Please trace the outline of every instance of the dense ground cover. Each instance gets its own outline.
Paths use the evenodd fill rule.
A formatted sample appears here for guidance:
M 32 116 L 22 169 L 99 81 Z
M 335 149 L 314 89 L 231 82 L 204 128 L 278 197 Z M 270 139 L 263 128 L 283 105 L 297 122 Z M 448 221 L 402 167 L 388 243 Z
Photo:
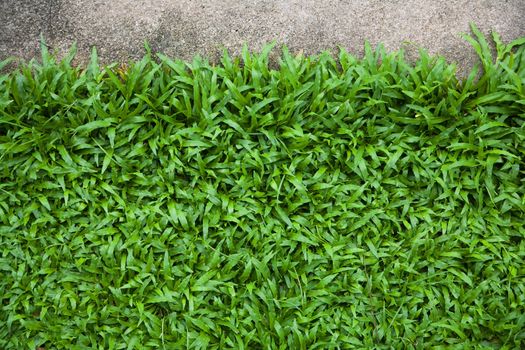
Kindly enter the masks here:
M 496 51 L 494 58 L 484 37 L 474 29 L 476 39 L 469 39 L 483 62 L 464 82 L 456 79 L 454 66 L 424 53 L 414 65 L 406 62 L 402 55 L 368 47 L 362 60 L 342 51 L 335 60 L 328 53 L 315 57 L 292 56 L 284 49 L 278 69 L 268 68 L 269 47 L 259 54 L 243 53 L 241 60 L 224 57 L 218 66 L 196 58 L 192 63 L 150 56 L 129 66 L 99 68 L 95 52 L 87 69 L 70 66 L 73 55 L 57 63 L 43 45 L 42 63 L 33 62 L 0 77 L 0 348 L 137 349 L 141 348 L 282 349 L 379 348 L 518 348 L 525 345 L 525 90 L 525 39 L 504 46 L 495 34 Z

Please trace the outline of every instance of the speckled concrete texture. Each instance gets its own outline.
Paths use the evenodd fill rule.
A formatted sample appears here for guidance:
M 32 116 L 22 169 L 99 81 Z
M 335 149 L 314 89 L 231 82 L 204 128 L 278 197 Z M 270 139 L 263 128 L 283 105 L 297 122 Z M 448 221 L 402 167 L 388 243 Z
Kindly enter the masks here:
M 292 50 L 313 53 L 328 49 L 333 51 L 339 45 L 358 55 L 362 54 L 363 42 L 368 39 L 373 45 L 382 41 L 389 50 L 404 47 L 410 52 L 417 52 L 417 47 L 425 47 L 432 53 L 442 54 L 450 60 L 458 62 L 461 69 L 468 67 L 475 61 L 474 52 L 462 38 L 461 33 L 469 32 L 469 22 L 474 22 L 486 33 L 495 29 L 506 42 L 525 35 L 525 0 L 389 0 L 288 0 L 108 0 L 0 0 L 0 59 L 13 55 L 29 59 L 38 53 L 38 37 L 43 34 L 49 46 L 62 53 L 76 40 L 79 48 L 79 61 L 86 58 L 92 46 L 96 46 L 103 61 L 124 61 L 141 57 L 144 52 L 144 41 L 148 41 L 152 49 L 176 57 L 188 59 L 197 54 L 214 59 L 224 47 L 237 54 L 245 42 L 256 51 L 265 43 L 275 40 L 279 43 L 288 45 Z

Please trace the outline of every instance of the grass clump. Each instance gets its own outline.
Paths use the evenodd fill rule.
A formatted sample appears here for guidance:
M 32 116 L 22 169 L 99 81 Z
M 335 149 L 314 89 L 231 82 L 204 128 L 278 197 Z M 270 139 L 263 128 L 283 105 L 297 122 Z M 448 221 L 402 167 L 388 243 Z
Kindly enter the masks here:
M 268 68 L 269 47 L 257 55 L 245 50 L 239 60 L 225 55 L 217 67 L 197 58 L 192 63 L 148 55 L 128 68 L 99 67 L 95 51 L 87 69 L 71 66 L 72 55 L 58 63 L 42 46 L 42 63 L 33 62 L 0 77 L 0 343 L 1 349 L 154 349 L 235 349 L 442 348 L 513 349 L 525 346 L 525 146 L 525 39 L 504 46 L 495 34 L 496 54 L 494 58 L 486 39 L 474 28 L 476 38 L 468 38 L 481 58 L 482 70 L 474 69 L 465 81 L 457 81 L 454 66 L 423 52 L 415 64 L 407 64 L 401 52 L 390 53 L 369 47 L 361 60 L 341 50 L 339 56 L 295 57 L 283 50 L 279 69 Z

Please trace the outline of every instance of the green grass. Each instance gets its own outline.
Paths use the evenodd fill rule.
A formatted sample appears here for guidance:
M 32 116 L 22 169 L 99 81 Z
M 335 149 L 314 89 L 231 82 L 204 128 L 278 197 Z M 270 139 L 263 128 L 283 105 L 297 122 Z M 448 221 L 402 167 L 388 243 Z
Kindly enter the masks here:
M 59 63 L 42 45 L 42 59 L 0 76 L 0 349 L 365 349 L 519 349 L 525 346 L 525 38 L 506 45 L 494 34 L 495 52 L 474 26 L 474 38 L 467 38 L 479 54 L 482 65 L 461 82 L 455 77 L 455 67 L 422 51 L 418 62 L 407 64 L 401 52 L 388 53 L 366 46 L 366 55 L 360 60 L 342 50 L 335 59 L 327 53 L 314 57 L 293 56 L 283 49 L 278 69 L 268 68 L 269 46 L 256 55 L 245 50 L 238 60 L 225 55 L 217 66 L 198 58 L 188 63 L 150 54 L 126 68 L 99 66 L 95 50 L 86 69 L 71 66 L 74 53 Z

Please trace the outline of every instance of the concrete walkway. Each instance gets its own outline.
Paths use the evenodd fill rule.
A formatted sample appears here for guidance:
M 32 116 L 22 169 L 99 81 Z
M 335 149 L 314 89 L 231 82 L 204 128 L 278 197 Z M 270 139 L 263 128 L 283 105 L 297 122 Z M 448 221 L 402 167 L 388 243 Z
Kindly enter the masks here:
M 463 68 L 470 66 L 476 57 L 459 33 L 469 32 L 469 22 L 474 22 L 485 32 L 498 31 L 506 42 L 525 35 L 525 0 L 347 0 L 117 0 L 0 0 L 0 60 L 12 55 L 29 58 L 38 53 L 38 39 L 41 32 L 51 47 L 63 52 L 76 40 L 79 47 L 79 60 L 85 59 L 93 45 L 97 46 L 104 62 L 137 58 L 143 54 L 143 44 L 146 39 L 154 50 L 187 59 L 198 53 L 215 59 L 223 46 L 237 53 L 244 42 L 258 50 L 262 44 L 274 40 L 286 44 L 294 51 L 312 53 L 335 48 L 340 45 L 357 54 L 362 53 L 364 39 L 372 43 L 383 42 L 389 50 L 404 47 L 413 52 L 420 46 L 427 48 L 433 53 L 439 53 L 456 62 Z

